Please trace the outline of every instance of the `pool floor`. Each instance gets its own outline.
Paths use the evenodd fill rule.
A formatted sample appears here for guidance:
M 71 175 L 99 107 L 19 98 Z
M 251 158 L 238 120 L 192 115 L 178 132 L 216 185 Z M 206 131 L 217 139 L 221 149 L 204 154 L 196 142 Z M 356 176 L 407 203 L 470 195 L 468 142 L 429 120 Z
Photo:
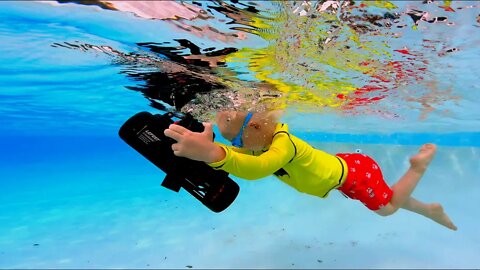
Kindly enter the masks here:
M 419 200 L 442 202 L 447 212 L 459 228 L 457 232 L 450 231 L 425 218 L 403 210 L 388 218 L 377 216 L 357 202 L 346 199 L 336 191 L 325 200 L 299 193 L 272 177 L 257 181 L 246 181 L 234 178 L 241 187 L 241 193 L 232 206 L 219 215 L 211 212 L 184 191 L 177 194 L 159 186 L 164 174 L 116 138 L 77 138 L 63 141 L 42 139 L 44 143 L 31 146 L 29 151 L 14 152 L 11 147 L 2 158 L 8 157 L 11 162 L 0 165 L 0 178 L 11 180 L 1 182 L 0 213 L 0 268 L 479 268 L 478 256 L 480 248 L 477 224 L 480 190 L 476 176 L 480 173 L 479 159 L 480 149 L 468 147 L 440 147 L 436 157 L 414 193 Z M 416 151 L 417 146 L 316 143 L 317 147 L 333 153 L 360 149 L 378 160 L 389 183 L 396 181 L 408 166 L 408 156 Z

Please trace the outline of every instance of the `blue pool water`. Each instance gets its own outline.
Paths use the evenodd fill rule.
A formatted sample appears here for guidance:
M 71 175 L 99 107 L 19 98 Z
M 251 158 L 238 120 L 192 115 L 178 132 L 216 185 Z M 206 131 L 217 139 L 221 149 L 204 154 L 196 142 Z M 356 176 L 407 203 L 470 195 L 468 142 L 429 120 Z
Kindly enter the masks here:
M 172 27 L 178 21 L 146 18 L 146 14 L 116 11 L 87 5 L 28 2 L 0 2 L 0 191 L 0 268 L 329 268 L 479 268 L 480 238 L 478 232 L 480 189 L 477 178 L 480 173 L 480 90 L 478 85 L 480 10 L 477 2 L 453 1 L 451 6 L 456 12 L 442 10 L 443 1 L 427 4 L 400 1 L 394 11 L 427 10 L 431 14 L 448 17 L 455 25 L 436 24 L 420 21 L 416 30 L 403 12 L 397 25 L 406 24 L 405 28 L 395 28 L 403 35 L 387 40 L 392 52 L 407 47 L 412 52 L 421 52 L 428 61 L 428 73 L 419 81 L 405 81 L 380 102 L 360 106 L 350 110 L 328 106 L 306 111 L 297 103 L 287 108 L 283 120 L 289 124 L 291 133 L 330 153 L 361 150 L 375 158 L 381 166 L 388 183 L 393 184 L 408 167 L 408 159 L 422 143 L 435 142 L 439 147 L 437 155 L 413 195 L 426 202 L 440 202 L 460 230 L 454 232 L 420 216 L 402 210 L 388 218 L 379 217 L 358 203 L 333 192 L 326 201 L 299 193 L 271 177 L 257 181 L 246 181 L 233 177 L 242 189 L 233 205 L 220 214 L 212 213 L 183 190 L 177 194 L 160 186 L 164 174 L 123 142 L 117 135 L 118 128 L 129 117 L 139 111 L 163 112 L 151 106 L 151 95 L 145 91 L 131 91 L 127 87 L 141 87 L 146 83 L 133 75 L 152 70 L 151 66 L 135 66 L 102 51 L 76 48 L 68 44 L 85 44 L 110 47 L 125 54 L 134 53 L 155 57 L 165 71 L 175 63 L 171 54 L 153 54 L 139 44 L 146 42 L 169 42 L 167 47 L 180 46 L 174 40 L 185 39 L 203 49 L 241 48 L 262 49 L 273 41 L 245 30 L 246 39 L 225 39 Z M 221 32 L 234 31 L 242 23 L 229 24 L 224 14 L 214 10 L 218 3 L 201 2 L 201 9 L 210 6 L 210 19 L 198 22 L 198 26 L 211 25 Z M 229 77 L 227 70 L 238 72 L 233 77 L 255 82 L 255 72 L 242 63 L 229 62 L 219 69 L 218 76 Z M 274 11 L 282 6 L 258 2 L 257 9 Z M 421 39 L 442 40 L 431 47 L 421 43 Z M 163 105 L 171 108 L 167 98 L 159 99 Z M 382 12 L 381 7 L 371 7 L 372 12 Z M 452 47 L 459 50 L 448 53 Z

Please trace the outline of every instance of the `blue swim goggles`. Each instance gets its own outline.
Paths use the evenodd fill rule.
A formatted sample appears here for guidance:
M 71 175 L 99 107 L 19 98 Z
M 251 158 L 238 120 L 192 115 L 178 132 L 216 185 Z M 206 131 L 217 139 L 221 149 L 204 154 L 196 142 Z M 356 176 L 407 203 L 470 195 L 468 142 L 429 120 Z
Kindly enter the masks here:
M 239 148 L 243 147 L 243 142 L 242 138 L 244 130 L 251 118 L 253 114 L 254 113 L 249 112 L 246 116 L 245 120 L 237 136 L 231 140 L 232 145 Z

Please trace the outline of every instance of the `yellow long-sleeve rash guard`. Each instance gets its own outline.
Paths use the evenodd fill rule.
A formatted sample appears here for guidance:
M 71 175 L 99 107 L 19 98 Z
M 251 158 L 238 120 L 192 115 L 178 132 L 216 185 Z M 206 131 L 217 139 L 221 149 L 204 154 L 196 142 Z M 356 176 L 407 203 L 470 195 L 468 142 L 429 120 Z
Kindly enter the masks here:
M 269 148 L 258 152 L 258 153 L 241 148 L 232 147 L 219 143 L 215 143 L 225 150 L 226 155 L 223 160 L 208 164 L 213 168 L 223 170 L 238 177 L 250 180 L 259 179 L 273 174 L 282 181 L 301 192 L 320 197 L 325 198 L 331 190 L 340 186 L 346 178 L 347 171 L 347 166 L 344 160 L 338 157 L 314 148 L 305 142 L 289 133 L 287 124 L 277 124 L 272 143 Z

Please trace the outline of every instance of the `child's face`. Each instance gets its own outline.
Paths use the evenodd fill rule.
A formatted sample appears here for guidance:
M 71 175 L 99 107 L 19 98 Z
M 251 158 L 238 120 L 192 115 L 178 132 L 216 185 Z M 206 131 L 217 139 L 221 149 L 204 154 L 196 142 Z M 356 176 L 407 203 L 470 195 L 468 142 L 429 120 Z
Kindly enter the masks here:
M 233 111 L 222 111 L 217 113 L 216 118 L 216 122 L 218 126 L 222 136 L 226 139 L 230 141 L 238 134 L 241 128 L 243 123 L 239 114 L 239 112 Z
M 231 111 L 223 111 L 217 113 L 216 122 L 219 128 L 221 135 L 227 140 L 231 141 L 240 134 L 243 125 L 246 118 L 247 113 L 243 112 Z M 243 144 L 243 148 L 256 151 L 262 149 L 266 146 L 264 138 L 265 134 L 261 133 L 265 131 L 259 127 L 252 118 L 246 125 L 241 136 L 241 140 Z

